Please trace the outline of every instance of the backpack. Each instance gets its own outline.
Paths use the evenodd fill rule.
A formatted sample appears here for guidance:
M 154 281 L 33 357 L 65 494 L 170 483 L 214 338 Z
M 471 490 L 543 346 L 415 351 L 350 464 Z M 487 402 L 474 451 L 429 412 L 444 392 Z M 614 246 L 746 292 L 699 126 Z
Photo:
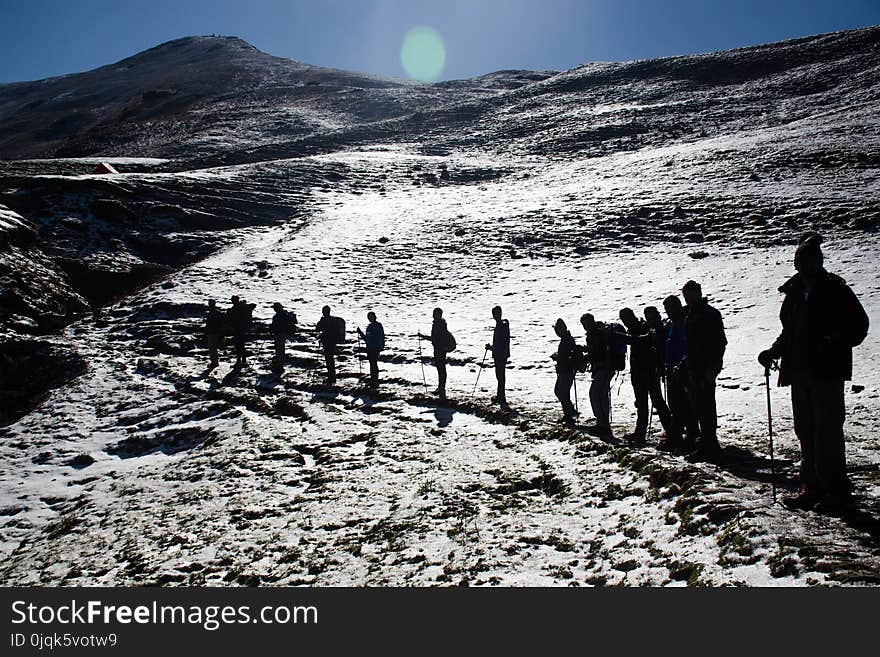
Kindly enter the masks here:
M 626 334 L 626 329 L 621 323 L 610 323 L 609 342 L 610 360 L 612 369 L 616 371 L 623 371 L 626 367 L 627 342 L 623 339 Z
M 296 333 L 297 327 L 297 318 L 296 314 L 290 311 L 285 311 L 285 325 L 286 331 L 288 335 L 292 335 Z
M 384 329 L 381 324 L 377 322 L 378 328 L 379 342 L 379 346 L 378 348 L 380 352 L 385 349 L 385 336 Z
M 446 334 L 446 353 L 454 351 L 457 347 L 456 341 L 453 335 L 447 329 Z
M 583 373 L 587 371 L 589 362 L 585 348 L 575 344 L 575 348 L 571 356 L 570 361 L 571 366 L 576 372 Z
M 346 339 L 346 327 L 345 320 L 340 317 L 331 317 L 332 336 L 336 344 L 344 343 Z

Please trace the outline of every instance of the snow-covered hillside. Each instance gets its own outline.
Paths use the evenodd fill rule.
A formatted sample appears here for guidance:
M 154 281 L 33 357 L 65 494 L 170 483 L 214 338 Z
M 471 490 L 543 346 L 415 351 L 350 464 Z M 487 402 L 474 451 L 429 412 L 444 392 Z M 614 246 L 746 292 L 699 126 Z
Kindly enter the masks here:
M 309 104 L 289 95 L 289 111 L 235 101 L 235 121 L 216 117 L 217 140 L 192 130 L 175 146 L 146 146 L 151 131 L 126 143 L 128 161 L 117 161 L 120 176 L 92 175 L 88 158 L 0 162 L 0 201 L 17 237 L 0 255 L 17 310 L 4 317 L 3 367 L 48 372 L 0 432 L 0 581 L 7 584 L 269 584 L 354 585 L 827 584 L 880 582 L 880 471 L 875 437 L 880 406 L 880 307 L 876 227 L 880 219 L 878 27 L 711 55 L 619 64 L 591 64 L 554 76 L 515 72 L 428 87 L 374 79 L 371 89 L 350 74 L 335 73 L 365 94 L 394 96 L 406 112 L 361 117 L 342 91 L 314 100 L 325 114 L 333 103 L 347 103 L 339 119 L 301 135 L 272 135 L 272 120 Z M 698 280 L 724 318 L 730 343 L 718 390 L 723 458 L 718 465 L 688 463 L 651 445 L 637 449 L 559 426 L 553 386 L 553 320 L 562 316 L 573 328 L 584 311 L 612 320 L 621 308 L 657 305 L 690 278 Z M 793 512 L 772 505 L 763 372 L 754 358 L 778 333 L 779 286 L 790 274 L 794 242 L 808 228 L 826 235 L 826 266 L 849 281 L 870 315 L 873 331 L 856 351 L 853 384 L 847 391 L 850 472 L 859 493 L 859 511 L 842 517 Z M 205 302 L 237 294 L 257 304 L 251 367 L 236 373 L 227 350 L 221 368 L 209 372 L 200 324 Z M 489 403 L 494 373 L 486 368 L 472 394 L 495 303 L 503 306 L 514 334 L 508 396 L 516 414 L 501 414 Z M 441 404 L 424 390 L 436 379 L 416 332 L 427 332 L 433 307 L 441 305 L 459 345 L 450 362 L 450 404 Z M 338 388 L 324 387 L 312 328 L 325 302 L 348 320 L 349 336 Z M 364 388 L 354 329 L 372 308 L 389 333 L 379 393 Z M 39 264 L 62 299 L 102 308 L 56 332 L 27 283 Z M 792 433 L 787 389 L 772 388 L 780 491 L 796 486 L 797 443 Z M 267 326 L 275 300 L 296 312 L 302 326 L 282 376 L 271 371 Z M 635 421 L 629 380 L 618 378 L 613 386 L 613 429 L 619 438 Z M 236 45 L 260 76 L 298 66 Z M 577 380 L 581 413 L 588 412 L 586 377 Z M 183 41 L 201 59 L 210 40 Z M 155 70 L 176 72 L 182 60 L 171 58 Z M 105 154 L 124 154 L 107 140 Z

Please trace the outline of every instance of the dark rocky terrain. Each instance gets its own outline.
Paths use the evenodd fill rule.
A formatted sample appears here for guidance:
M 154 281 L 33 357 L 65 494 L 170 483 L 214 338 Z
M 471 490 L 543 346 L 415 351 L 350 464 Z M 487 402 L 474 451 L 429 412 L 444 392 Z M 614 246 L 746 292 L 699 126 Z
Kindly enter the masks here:
M 880 346 L 872 333 L 856 354 L 855 392 L 848 393 L 851 470 L 863 495 L 863 514 L 844 520 L 789 514 L 765 503 L 769 490 L 762 380 L 753 355 L 776 334 L 777 287 L 790 272 L 791 243 L 803 230 L 818 229 L 827 237 L 830 266 L 852 282 L 876 325 L 880 318 L 876 257 L 880 205 L 880 27 L 711 54 L 624 63 L 592 63 L 564 72 L 503 71 L 469 80 L 422 85 L 315 67 L 266 55 L 235 37 L 194 37 L 170 42 L 93 72 L 0 87 L 0 395 L 3 405 L 0 535 L 7 562 L 0 574 L 5 583 L 533 583 L 878 583 L 880 473 L 873 439 L 880 402 Z M 656 304 L 692 276 L 702 281 L 725 315 L 731 342 L 719 393 L 728 466 L 687 466 L 650 448 L 634 451 L 547 426 L 555 410 L 546 355 L 554 348 L 546 326 L 560 313 L 573 325 L 586 309 L 610 319 L 623 304 Z M 308 325 L 328 299 L 355 325 L 367 308 L 377 308 L 391 336 L 383 395 L 362 389 L 347 353 L 341 390 L 328 392 L 314 380 L 318 357 L 308 336 L 297 339 L 284 377 L 266 371 L 268 304 L 280 298 Z M 200 325 L 203 302 L 235 293 L 258 302 L 255 369 L 206 373 Z M 487 310 L 500 298 L 518 329 L 511 380 L 520 415 L 514 422 L 468 396 L 485 339 Z M 461 347 L 450 368 L 459 401 L 444 409 L 424 395 L 414 335 L 438 302 L 449 309 Z M 797 452 L 783 390 L 777 403 L 783 488 L 793 486 Z M 627 385 L 617 389 L 615 431 L 622 434 L 631 422 Z M 93 175 L 94 163 L 109 159 L 121 174 Z

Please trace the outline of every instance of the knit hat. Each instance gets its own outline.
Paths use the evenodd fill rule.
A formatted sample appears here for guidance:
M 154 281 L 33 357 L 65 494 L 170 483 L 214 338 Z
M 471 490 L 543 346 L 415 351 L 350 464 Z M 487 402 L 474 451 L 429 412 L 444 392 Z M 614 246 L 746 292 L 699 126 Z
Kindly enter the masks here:
M 795 254 L 795 263 L 810 264 L 822 266 L 824 258 L 821 248 L 822 238 L 820 234 L 814 231 L 809 231 L 800 237 Z

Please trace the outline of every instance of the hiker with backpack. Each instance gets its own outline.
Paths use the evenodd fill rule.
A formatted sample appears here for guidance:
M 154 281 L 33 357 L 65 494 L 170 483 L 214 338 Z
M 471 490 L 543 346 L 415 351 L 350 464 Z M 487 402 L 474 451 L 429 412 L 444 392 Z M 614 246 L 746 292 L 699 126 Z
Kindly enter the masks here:
M 720 447 L 717 436 L 717 411 L 715 395 L 716 380 L 723 366 L 723 359 L 727 343 L 723 322 L 720 312 L 709 304 L 702 294 L 701 286 L 691 279 L 681 289 L 686 303 L 685 326 L 685 363 L 692 403 L 699 428 L 699 438 L 696 450 L 687 457 L 690 461 L 716 462 L 720 455 Z
M 814 510 L 829 513 L 845 511 L 853 505 L 851 482 L 847 475 L 844 430 L 845 416 L 844 383 L 852 377 L 852 348 L 862 343 L 868 332 L 869 318 L 855 294 L 842 278 L 825 270 L 820 235 L 812 231 L 801 237 L 794 258 L 795 274 L 778 289 L 785 295 L 780 311 L 781 333 L 770 348 L 761 352 L 758 357 L 769 381 L 769 370 L 776 358 L 780 360 L 778 385 L 791 387 L 794 430 L 801 444 L 800 494 L 782 500 L 789 509 Z
M 586 312 L 580 320 L 586 334 L 585 355 L 592 380 L 589 391 L 589 398 L 596 425 L 590 432 L 600 437 L 611 438 L 612 434 L 610 423 L 611 411 L 611 382 L 615 372 L 614 351 L 612 344 L 613 337 L 611 327 L 601 322 L 597 322 L 592 314 Z M 626 346 L 624 342 L 624 355 Z
M 637 413 L 636 428 L 624 438 L 636 444 L 645 444 L 650 414 L 649 402 L 657 412 L 662 426 L 668 436 L 673 435 L 675 430 L 672 424 L 671 414 L 662 394 L 656 359 L 653 348 L 654 339 L 650 330 L 646 323 L 639 320 L 630 308 L 625 308 L 620 311 L 619 316 L 627 331 L 625 339 L 630 348 L 630 375 Z
M 686 368 L 684 364 L 685 354 L 685 311 L 678 296 L 670 295 L 662 302 L 668 319 L 664 349 L 664 364 L 667 388 L 667 401 L 675 423 L 682 435 L 678 444 L 669 441 L 660 447 L 671 450 L 694 451 L 699 432 L 688 388 Z
M 496 305 L 491 311 L 496 323 L 493 332 L 493 339 L 491 344 L 486 344 L 486 349 L 492 352 L 497 383 L 497 392 L 492 402 L 497 402 L 504 411 L 510 411 L 506 398 L 506 367 L 510 354 L 510 333 L 508 319 L 502 319 L 502 308 Z
M 357 328 L 357 333 L 364 341 L 365 346 L 370 368 L 370 382 L 369 387 L 374 389 L 378 387 L 378 377 L 379 373 L 378 364 L 379 353 L 385 348 L 385 338 L 384 329 L 381 323 L 377 321 L 377 315 L 371 310 L 367 315 L 368 323 L 366 331 L 362 331 L 360 327 Z
M 219 364 L 219 346 L 223 330 L 223 315 L 217 306 L 215 299 L 210 299 L 205 314 L 205 333 L 208 351 L 210 360 L 209 369 L 215 369 Z
M 576 361 L 578 357 L 579 351 L 574 339 L 563 319 L 559 318 L 554 325 L 554 330 L 560 341 L 556 352 L 550 356 L 555 362 L 555 368 L 557 377 L 554 389 L 554 393 L 562 405 L 563 415 L 561 421 L 566 424 L 573 424 L 578 414 L 571 400 L 570 394 L 576 375 Z
M 245 299 L 241 299 L 237 296 L 231 297 L 232 306 L 228 312 L 228 318 L 231 329 L 236 358 L 234 367 L 238 368 L 247 367 L 247 357 L 246 340 L 252 324 L 252 314 L 256 304 L 248 304 Z
M 326 305 L 322 307 L 322 316 L 316 326 L 319 344 L 324 357 L 327 370 L 326 384 L 332 386 L 336 384 L 336 368 L 335 359 L 338 348 L 345 340 L 345 321 L 339 317 L 332 316 L 330 306 Z
M 657 411 L 666 435 L 659 445 L 661 449 L 669 450 L 680 447 L 681 441 L 681 429 L 668 404 L 668 400 L 663 393 L 662 384 L 666 378 L 666 346 L 667 328 L 657 308 L 653 306 L 646 306 L 643 312 L 645 323 L 648 328 L 651 340 L 652 360 L 651 377 L 649 391 L 654 407 Z M 666 409 L 664 414 L 660 409 Z M 666 417 L 666 423 L 662 422 Z
M 271 321 L 270 328 L 273 337 L 274 345 L 274 350 L 273 367 L 284 370 L 286 340 L 295 330 L 297 320 L 295 314 L 286 311 L 280 301 L 273 304 L 275 312 Z
M 438 375 L 438 387 L 435 392 L 441 400 L 446 400 L 446 390 L 447 374 L 446 369 L 448 353 L 456 349 L 456 341 L 448 329 L 446 321 L 442 316 L 443 310 L 437 307 L 433 311 L 433 322 L 430 336 L 425 336 L 418 332 L 419 339 L 425 339 L 431 342 L 434 350 L 434 362 Z

